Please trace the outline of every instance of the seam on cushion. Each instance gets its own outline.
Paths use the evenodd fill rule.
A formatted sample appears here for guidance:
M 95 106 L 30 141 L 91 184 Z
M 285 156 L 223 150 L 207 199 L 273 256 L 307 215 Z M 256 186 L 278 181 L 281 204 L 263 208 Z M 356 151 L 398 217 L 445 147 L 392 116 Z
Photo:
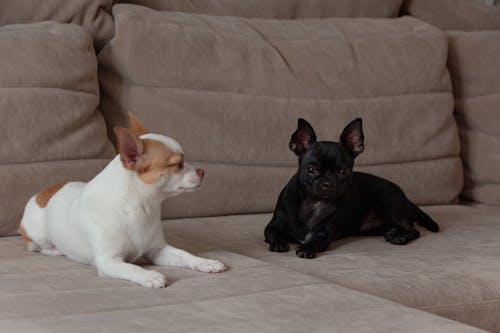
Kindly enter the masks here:
M 26 165 L 27 164 L 48 163 L 67 162 L 88 161 L 106 161 L 110 162 L 113 158 L 98 157 L 94 158 L 90 157 L 88 158 L 66 159 L 44 160 L 30 161 L 22 162 L 10 163 L 6 163 L 0 162 L 0 168 L 4 166 Z
M 468 124 L 464 121 L 457 119 L 457 123 L 459 126 L 459 134 L 466 136 L 473 135 L 477 137 L 479 133 L 481 136 L 489 138 L 491 140 L 497 141 L 500 140 L 500 136 L 499 136 L 498 132 L 492 131 L 488 131 L 474 124 L 475 125 Z M 499 154 L 494 152 L 483 153 L 489 155 L 489 156 Z M 471 141 L 467 138 L 463 138 L 462 141 Z M 457 112 L 458 115 L 462 115 L 464 113 Z M 465 151 L 461 152 L 466 155 Z M 465 111 L 468 113 L 469 111 Z M 472 139 L 475 141 L 476 139 Z
M 82 288 L 74 289 L 68 289 L 56 290 L 52 289 L 48 290 L 38 290 L 25 292 L 7 293 L 0 294 L 0 299 L 5 298 L 21 296 L 31 296 L 44 295 L 63 294 L 85 292 L 111 290 L 116 289 L 120 290 L 125 289 L 136 289 L 141 288 L 139 285 L 132 284 L 125 286 L 111 286 L 93 287 L 86 289 Z M 272 263 L 263 261 L 258 265 L 248 267 L 247 270 L 269 267 L 273 265 Z M 146 269 L 155 269 L 159 270 L 162 268 L 171 268 L 174 266 L 136 265 Z M 196 275 L 192 276 L 179 278 L 178 281 L 183 280 L 182 281 L 208 277 L 208 275 Z M 52 271 L 52 273 L 77 271 L 85 272 L 89 272 L 83 269 L 72 269 L 68 270 L 60 269 Z M 28 272 L 24 273 L 20 272 L 21 273 L 1 273 L 0 277 L 31 274 Z M 33 274 L 34 276 L 39 275 L 44 275 L 48 273 L 47 271 L 43 271 Z M 98 277 L 97 270 L 93 274 Z M 303 275 L 308 275 L 303 273 L 297 272 Z
M 456 159 L 460 160 L 460 155 L 458 154 L 456 155 L 447 155 L 438 157 L 422 159 L 418 160 L 402 161 L 394 162 L 374 163 L 368 164 L 358 164 L 354 167 L 370 167 L 374 166 L 395 165 L 402 164 L 400 165 L 408 164 L 412 164 L 422 162 L 429 162 L 439 160 L 449 160 Z M 191 163 L 200 163 L 220 165 L 236 166 L 257 167 L 282 168 L 292 168 L 296 169 L 298 167 L 294 164 L 287 165 L 267 164 L 241 164 L 234 162 L 203 161 L 199 160 L 190 160 Z
M 114 157 L 109 158 L 101 157 L 93 158 L 92 157 L 88 158 L 66 159 L 46 160 L 28 161 L 24 162 L 8 163 L 0 163 L 0 169 L 2 166 L 23 165 L 27 164 L 46 163 L 65 162 L 88 161 L 106 161 L 110 162 Z M 447 156 L 426 159 L 398 162 L 375 163 L 371 164 L 361 164 L 355 165 L 358 167 L 383 166 L 384 165 L 411 164 L 421 162 L 428 162 L 438 160 L 443 160 L 460 159 L 460 155 L 451 155 Z M 220 165 L 236 166 L 257 167 L 284 168 L 295 168 L 296 170 L 296 165 L 278 165 L 256 164 L 242 164 L 231 162 L 206 161 L 194 160 L 190 160 L 191 163 L 200 163 Z
M 431 306 L 411 306 L 398 301 L 392 300 L 383 296 L 371 293 L 348 286 L 339 283 L 327 277 L 322 276 L 314 273 L 305 272 L 301 272 L 289 267 L 278 264 L 278 263 L 266 261 L 267 256 L 262 258 L 256 258 L 263 261 L 264 261 L 282 268 L 288 269 L 297 273 L 310 276 L 327 282 L 331 284 L 363 294 L 364 294 L 396 304 L 398 304 L 405 307 L 414 309 L 433 314 L 442 318 L 449 319 L 449 318 L 435 314 L 431 312 L 427 311 L 428 310 L 450 307 L 458 306 L 477 305 L 484 305 L 500 303 L 500 299 L 489 300 L 463 303 L 455 303 Z
M 473 189 L 477 187 L 477 185 L 496 185 L 496 186 L 500 185 L 500 181 L 494 180 L 480 180 L 472 179 L 473 185 L 470 189 L 472 190 Z M 469 178 L 471 178 L 470 175 Z
M 156 18 L 147 22 L 142 16 L 138 15 L 134 12 L 127 10 L 126 14 L 122 12 L 115 15 L 115 17 L 122 16 L 130 22 L 134 19 L 145 25 L 158 25 L 171 26 L 181 30 L 193 30 L 218 34 L 218 35 L 233 36 L 243 39 L 259 41 L 263 41 L 262 39 L 232 32 L 217 32 L 207 28 L 202 28 L 193 26 L 177 24 L 172 22 L 164 22 Z M 425 27 L 429 31 L 434 33 L 439 30 L 430 25 L 422 24 L 418 26 L 411 26 L 400 18 L 386 18 L 386 20 L 398 20 L 399 22 L 403 22 L 402 27 L 410 27 L 410 31 L 398 32 L 391 32 L 372 34 L 367 37 L 360 36 L 352 39 L 353 40 L 364 40 L 369 38 L 373 39 L 378 38 L 391 39 L 386 36 L 397 37 L 414 34 L 417 27 L 422 31 L 421 27 Z M 342 40 L 333 35 L 328 37 L 304 39 L 274 40 L 272 42 L 294 42 L 309 41 L 338 40 Z M 335 17 L 337 18 L 298 19 L 303 21 L 310 20 L 321 20 L 325 21 L 338 20 L 350 20 L 350 18 Z M 260 19 L 252 19 L 240 18 L 240 21 L 244 22 L 248 25 L 250 25 L 249 21 Z M 181 13 L 187 15 L 202 16 L 206 16 L 208 15 L 185 13 Z M 359 19 L 374 20 L 379 20 L 379 18 L 361 18 Z M 332 24 L 333 28 L 337 28 L 337 25 Z M 266 19 L 269 20 L 276 20 L 274 19 Z
M 127 67 L 128 63 L 128 59 L 129 43 L 129 37 L 131 22 L 130 19 L 127 23 L 125 30 L 125 45 L 123 53 L 123 58 L 124 68 L 129 68 Z M 126 86 L 130 86 L 130 85 L 132 82 L 130 78 L 128 76 L 127 79 Z
M 450 307 L 470 306 L 479 305 L 489 305 L 500 304 L 500 299 L 493 299 L 491 300 L 485 300 L 466 302 L 453 303 L 445 304 L 433 305 L 416 307 L 416 308 L 424 310 L 428 310 L 445 308 Z
M 53 87 L 33 86 L 11 86 L 7 87 L 0 87 L 0 90 L 5 89 L 5 90 L 14 89 L 32 89 L 59 90 L 77 93 L 88 95 L 99 98 L 99 96 L 95 94 L 88 92 L 79 90 L 75 90 L 66 88 L 57 87 Z
M 264 290 L 254 292 L 237 294 L 229 296 L 219 297 L 218 298 L 208 297 L 204 299 L 181 302 L 173 304 L 163 304 L 147 306 L 148 305 L 140 306 L 133 306 L 129 308 L 115 309 L 92 311 L 82 311 L 77 313 L 73 313 L 60 315 L 44 315 L 26 316 L 0 319 L 0 322 L 4 321 L 21 320 L 41 318 L 53 318 L 84 315 L 106 313 L 112 313 L 135 310 L 152 309 L 162 307 L 178 306 L 181 305 L 219 300 L 234 298 L 244 296 L 248 296 L 277 291 L 285 290 L 300 287 L 320 285 L 336 285 L 336 284 L 320 279 L 317 280 L 323 280 L 315 283 L 298 284 L 294 286 Z M 367 294 L 366 295 L 384 300 L 386 299 Z M 131 288 L 145 288 L 138 286 L 132 286 Z M 299 272 L 296 272 L 306 276 L 313 277 Z M 372 308 L 381 306 L 377 304 L 376 306 L 372 306 Z M 338 286 L 348 290 L 349 288 Z M 396 302 L 388 301 L 394 303 Z
M 488 97 L 498 95 L 500 96 L 500 92 L 489 92 L 491 93 L 486 93 L 478 95 L 470 96 L 459 96 L 455 97 L 455 100 L 460 102 L 467 99 L 472 99 L 484 97 Z
M 128 89 L 135 88 L 147 88 L 171 90 L 192 91 L 205 93 L 226 94 L 232 94 L 263 98 L 289 99 L 293 99 L 317 101 L 321 100 L 334 101 L 356 100 L 392 98 L 413 96 L 434 95 L 442 95 L 440 94 L 452 95 L 452 90 L 444 90 L 424 92 L 415 92 L 378 96 L 347 97 L 304 97 L 286 96 L 264 95 L 255 94 L 253 93 L 241 92 L 219 91 L 215 90 L 194 88 L 180 87 L 167 87 L 144 84 L 134 82 L 125 87 Z

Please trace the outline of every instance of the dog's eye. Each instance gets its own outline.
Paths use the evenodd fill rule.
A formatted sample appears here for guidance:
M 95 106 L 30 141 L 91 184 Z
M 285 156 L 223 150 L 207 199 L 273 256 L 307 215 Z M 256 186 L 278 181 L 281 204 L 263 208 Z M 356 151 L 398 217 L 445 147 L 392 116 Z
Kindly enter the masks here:
M 312 166 L 307 166 L 306 170 L 309 175 L 314 175 L 316 172 L 315 168 Z
M 348 169 L 341 169 L 337 172 L 341 175 L 344 176 L 348 176 L 350 174 L 350 170 Z
M 181 161 L 177 163 L 177 168 L 179 169 L 183 169 L 184 165 L 184 163 L 185 162 Z

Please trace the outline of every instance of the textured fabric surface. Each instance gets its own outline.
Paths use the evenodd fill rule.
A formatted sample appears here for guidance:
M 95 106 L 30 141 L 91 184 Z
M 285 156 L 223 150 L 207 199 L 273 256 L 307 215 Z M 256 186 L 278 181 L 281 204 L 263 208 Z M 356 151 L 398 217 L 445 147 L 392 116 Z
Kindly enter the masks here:
M 166 234 L 174 236 L 178 246 L 183 238 L 191 251 L 205 251 L 224 250 L 257 258 L 264 261 L 356 290 L 371 294 L 485 329 L 491 332 L 500 332 L 500 320 L 497 314 L 500 309 L 500 241 L 500 208 L 476 206 L 437 206 L 424 209 L 441 225 L 441 233 L 434 234 L 421 229 L 422 237 L 406 246 L 396 246 L 385 242 L 382 237 L 353 237 L 333 243 L 328 251 L 321 254 L 314 260 L 301 259 L 295 255 L 293 243 L 289 253 L 273 253 L 268 251 L 262 231 L 272 216 L 266 214 L 177 220 L 167 221 L 165 225 Z
M 112 8 L 116 27 L 115 36 L 99 55 L 101 92 L 101 109 L 109 126 L 126 123 L 129 110 L 137 115 L 151 132 L 166 134 L 178 140 L 185 150 L 187 160 L 209 164 L 206 183 L 196 195 L 200 204 L 174 208 L 164 210 L 166 217 L 207 215 L 207 201 L 223 210 L 212 209 L 211 214 L 221 214 L 271 211 L 276 197 L 297 164 L 295 156 L 288 148 L 289 135 L 295 130 L 298 117 L 304 117 L 313 124 L 321 140 L 337 140 L 343 127 L 358 115 L 364 118 L 366 150 L 356 162 L 363 170 L 380 174 L 402 185 L 407 194 L 419 204 L 451 203 L 462 188 L 462 179 L 458 135 L 452 112 L 453 99 L 446 63 L 447 43 L 445 34 L 427 24 L 408 17 L 390 20 L 356 19 L 266 20 L 205 16 L 174 12 L 158 12 L 141 6 L 117 5 Z
M 80 25 L 93 36 L 96 48 L 99 49 L 110 39 L 113 34 L 113 22 L 110 14 L 111 6 L 114 0 L 14 0 L 0 0 L 0 26 L 5 25 L 21 23 L 30 23 L 44 21 L 54 21 L 62 23 L 72 23 Z
M 500 8 L 486 5 L 480 1 L 474 0 L 405 0 L 403 6 L 403 11 L 438 27 L 444 30 L 463 30 L 467 31 L 476 30 L 500 30 Z
M 193 0 L 189 1 L 181 0 L 120 0 L 115 3 L 128 3 L 146 6 L 157 10 L 168 11 L 176 11 L 225 16 L 239 16 L 249 18 L 276 18 L 283 19 L 306 18 L 345 17 L 380 17 L 384 18 L 397 17 L 399 13 L 403 0 L 381 0 L 377 1 L 363 0 Z
M 2 129 L 0 136 L 0 178 L 2 185 L 0 189 L 2 200 L 0 204 L 0 235 L 11 235 L 16 232 L 23 208 L 28 199 L 37 192 L 47 186 L 54 180 L 63 181 L 88 179 L 95 174 L 104 162 L 93 159 L 110 157 L 113 150 L 107 139 L 105 124 L 98 110 L 99 94 L 97 75 L 97 64 L 90 35 L 77 25 L 46 22 L 42 23 L 23 24 L 0 27 L 0 111 Z M 89 159 L 88 163 L 82 162 Z
M 166 275 L 170 285 L 164 289 L 147 289 L 126 281 L 98 277 L 94 267 L 78 264 L 64 257 L 51 257 L 30 253 L 25 250 L 20 237 L 0 238 L 0 326 L 7 332 L 194 332 L 274 332 L 278 331 L 297 332 L 329 332 L 363 333 L 399 331 L 413 333 L 439 332 L 462 333 L 484 332 L 479 329 L 394 303 L 384 299 L 338 286 L 320 278 L 273 265 L 260 260 L 221 250 L 199 253 L 203 256 L 222 260 L 230 269 L 226 272 L 215 275 L 168 267 L 153 267 Z M 195 246 L 187 238 L 169 232 L 166 239 L 186 248 Z
M 489 32 L 449 32 L 449 66 L 452 79 L 455 98 L 455 111 L 461 137 L 462 151 L 465 173 L 465 187 L 462 196 L 466 199 L 500 206 L 500 45 L 500 31 Z

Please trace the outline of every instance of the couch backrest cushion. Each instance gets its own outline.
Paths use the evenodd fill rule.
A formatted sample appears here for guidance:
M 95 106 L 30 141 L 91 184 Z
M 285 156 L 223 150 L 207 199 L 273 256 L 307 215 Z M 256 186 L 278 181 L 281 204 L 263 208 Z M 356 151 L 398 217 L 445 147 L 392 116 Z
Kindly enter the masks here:
M 500 30 L 500 7 L 489 6 L 478 0 L 405 0 L 403 7 L 403 12 L 406 12 L 439 28 L 445 30 L 461 30 L 465 31 L 480 30 Z
M 205 185 L 191 196 L 199 203 L 180 197 L 167 202 L 169 216 L 209 215 L 227 213 L 263 212 L 272 210 L 278 193 L 295 170 L 297 161 L 288 148 L 289 139 L 297 124 L 297 117 L 304 117 L 315 127 L 320 140 L 338 140 L 341 131 L 348 122 L 359 116 L 364 117 L 366 150 L 357 160 L 360 170 L 366 170 L 397 181 L 418 204 L 441 204 L 453 202 L 462 188 L 462 178 L 457 130 L 453 117 L 453 99 L 447 67 L 447 43 L 445 34 L 429 25 L 409 17 L 388 20 L 360 19 L 266 20 L 204 16 L 175 12 L 159 12 L 143 7 L 117 4 L 113 10 L 116 27 L 115 36 L 100 54 L 101 109 L 110 127 L 118 123 L 125 124 L 129 110 L 137 115 L 151 131 L 173 136 L 183 145 L 189 160 L 203 163 L 208 170 Z
M 80 25 L 94 37 L 96 49 L 100 49 L 113 35 L 113 21 L 110 12 L 113 0 L 8 0 L 0 0 L 0 26 L 21 23 L 30 23 L 44 21 L 54 21 L 62 23 L 72 23 Z
M 157 10 L 170 11 L 177 11 L 201 14 L 228 16 L 237 16 L 249 18 L 276 18 L 283 19 L 306 18 L 349 17 L 377 17 L 384 18 L 397 17 L 401 8 L 403 0 L 379 0 L 375 1 L 357 0 L 192 0 L 188 1 L 184 0 L 120 0 L 116 2 L 135 4 L 146 6 Z
M 452 32 L 448 33 L 449 43 L 449 67 L 453 83 L 455 98 L 455 111 L 460 133 L 462 145 L 462 155 L 465 168 L 465 187 L 462 196 L 466 199 L 488 204 L 500 205 L 500 31 L 486 31 L 482 32 Z
M 51 22 L 23 24 L 0 27 L 0 103 L 0 114 L 2 121 L 2 129 L 0 133 L 0 204 L 0 235 L 10 235 L 16 232 L 24 206 L 29 198 L 43 188 L 56 182 L 88 179 L 99 170 L 106 158 L 111 157 L 113 149 L 106 137 L 105 124 L 98 110 L 99 94 L 97 74 L 97 65 L 91 36 L 77 25 Z

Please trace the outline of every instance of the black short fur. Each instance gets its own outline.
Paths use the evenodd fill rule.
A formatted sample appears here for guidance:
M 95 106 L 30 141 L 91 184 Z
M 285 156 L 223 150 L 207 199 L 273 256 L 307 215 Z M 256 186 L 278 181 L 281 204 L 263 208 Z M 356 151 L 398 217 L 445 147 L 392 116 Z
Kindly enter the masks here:
M 411 202 L 397 185 L 387 180 L 366 173 L 352 172 L 355 157 L 364 150 L 364 137 L 362 129 L 362 120 L 358 118 L 347 125 L 342 134 L 339 142 L 317 142 L 313 127 L 303 119 L 299 119 L 297 129 L 290 140 L 290 149 L 295 152 L 299 160 L 299 169 L 280 194 L 273 217 L 265 230 L 265 240 L 269 245 L 269 251 L 284 252 L 289 250 L 289 242 L 300 243 L 295 252 L 300 258 L 315 258 L 317 252 L 325 251 L 331 242 L 340 238 L 356 235 L 383 235 L 389 243 L 403 245 L 419 237 L 419 232 L 414 227 L 415 222 L 434 232 L 439 230 L 438 225 L 424 212 Z

